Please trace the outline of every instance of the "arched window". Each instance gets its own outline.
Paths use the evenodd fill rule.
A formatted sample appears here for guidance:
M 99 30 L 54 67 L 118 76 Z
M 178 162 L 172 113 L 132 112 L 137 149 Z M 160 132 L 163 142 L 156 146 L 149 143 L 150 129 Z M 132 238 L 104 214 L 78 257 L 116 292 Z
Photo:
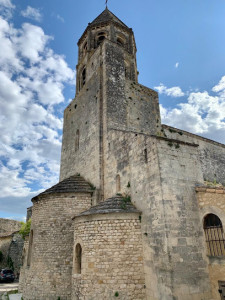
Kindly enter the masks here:
M 120 175 L 117 175 L 116 178 L 116 192 L 120 192 L 121 188 Z
M 106 33 L 104 32 L 99 32 L 97 35 L 97 46 L 99 46 L 106 37 Z
M 27 259 L 27 266 L 30 266 L 31 262 L 32 251 L 33 245 L 33 230 L 30 231 L 29 240 L 28 254 Z
M 207 247 L 208 255 L 213 256 L 224 256 L 225 254 L 225 241 L 224 236 L 222 223 L 218 216 L 214 214 L 209 214 L 205 216 L 204 220 L 204 224 L 203 224 L 205 235 Z
M 79 144 L 80 140 L 79 142 L 80 138 L 80 133 L 78 128 L 76 132 L 75 145 L 75 151 L 78 151 L 79 149 Z
M 75 259 L 74 272 L 77 274 L 81 274 L 82 264 L 82 249 L 80 244 L 77 244 L 75 248 Z
M 117 44 L 123 47 L 124 47 L 125 42 L 124 41 L 122 38 L 118 37 L 117 40 Z

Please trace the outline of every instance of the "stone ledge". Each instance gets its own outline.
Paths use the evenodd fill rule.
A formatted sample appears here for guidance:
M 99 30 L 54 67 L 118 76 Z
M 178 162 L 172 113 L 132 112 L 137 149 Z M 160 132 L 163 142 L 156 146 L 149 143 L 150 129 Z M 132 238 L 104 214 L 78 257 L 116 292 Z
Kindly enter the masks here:
M 200 186 L 202 187 L 197 187 L 195 188 L 196 192 L 200 192 L 213 193 L 221 194 L 225 194 L 225 187 L 214 187 L 204 186 Z

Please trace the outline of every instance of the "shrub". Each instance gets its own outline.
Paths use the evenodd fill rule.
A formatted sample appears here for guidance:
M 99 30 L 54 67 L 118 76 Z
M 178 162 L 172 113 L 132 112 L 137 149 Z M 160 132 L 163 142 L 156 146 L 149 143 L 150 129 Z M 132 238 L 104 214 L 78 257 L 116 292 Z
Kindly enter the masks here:
M 22 237 L 24 240 L 26 236 L 29 235 L 31 226 L 31 219 L 30 219 L 25 223 L 26 222 L 21 222 L 21 227 L 19 233 Z

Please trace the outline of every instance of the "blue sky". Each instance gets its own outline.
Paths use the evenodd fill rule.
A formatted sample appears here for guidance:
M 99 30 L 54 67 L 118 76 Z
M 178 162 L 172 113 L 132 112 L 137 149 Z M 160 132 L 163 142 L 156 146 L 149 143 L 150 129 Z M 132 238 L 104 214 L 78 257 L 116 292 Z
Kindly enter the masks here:
M 26 0 L 0 0 L 0 125 L 1 129 L 0 146 L 0 217 L 23 219 L 26 214 L 26 207 L 31 205 L 30 198 L 58 182 L 63 119 L 63 110 L 75 95 L 75 68 L 77 61 L 77 42 L 87 25 L 105 9 L 104 1 L 90 0 L 77 1 L 67 0 L 44 1 Z M 137 56 L 140 83 L 158 91 L 161 110 L 162 122 L 215 140 L 221 143 L 225 143 L 225 24 L 225 0 L 210 1 L 206 0 L 155 0 L 129 1 L 109 0 L 107 7 L 134 31 L 138 51 Z

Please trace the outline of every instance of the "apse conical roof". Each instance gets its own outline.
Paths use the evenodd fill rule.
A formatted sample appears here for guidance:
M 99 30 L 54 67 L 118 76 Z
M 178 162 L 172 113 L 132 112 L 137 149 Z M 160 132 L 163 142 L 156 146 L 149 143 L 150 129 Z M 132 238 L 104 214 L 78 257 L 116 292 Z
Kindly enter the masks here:
M 36 200 L 41 196 L 51 194 L 67 193 L 86 192 L 93 192 L 93 188 L 83 177 L 76 175 L 68 178 L 51 187 L 32 199 L 33 200 L 31 201 Z
M 99 214 L 121 213 L 142 213 L 130 202 L 129 198 L 125 198 L 121 196 L 115 196 L 113 197 L 108 199 L 102 202 L 101 202 L 97 205 L 92 207 L 76 216 L 75 217 L 81 216 L 85 216 Z

